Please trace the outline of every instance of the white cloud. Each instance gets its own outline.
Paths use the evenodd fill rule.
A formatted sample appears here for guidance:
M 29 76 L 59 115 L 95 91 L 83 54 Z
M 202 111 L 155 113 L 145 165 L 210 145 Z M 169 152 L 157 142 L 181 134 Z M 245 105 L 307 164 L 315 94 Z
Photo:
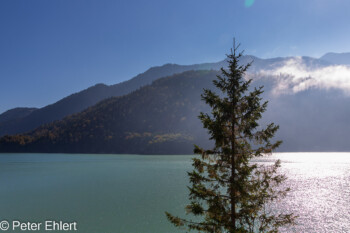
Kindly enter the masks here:
M 350 94 L 350 67 L 343 65 L 334 65 L 323 67 L 308 67 L 303 61 L 301 57 L 296 57 L 288 60 L 281 66 L 277 68 L 270 70 L 261 70 L 257 75 L 268 76 L 272 76 L 275 78 L 276 84 L 273 89 L 273 94 L 277 95 L 282 94 L 291 93 L 295 93 L 306 90 L 311 88 L 324 89 L 339 89 L 343 91 L 347 94 Z

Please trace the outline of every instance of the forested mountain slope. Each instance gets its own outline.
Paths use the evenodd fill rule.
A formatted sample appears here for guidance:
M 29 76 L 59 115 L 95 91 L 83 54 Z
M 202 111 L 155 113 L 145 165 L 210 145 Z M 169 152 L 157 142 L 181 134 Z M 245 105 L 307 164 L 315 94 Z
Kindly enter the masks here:
M 62 118 L 71 114 L 77 113 L 93 105 L 106 98 L 125 95 L 145 85 L 151 84 L 153 81 L 163 77 L 191 70 L 218 70 L 222 67 L 226 67 L 226 60 L 214 63 L 207 63 L 191 65 L 186 65 L 168 64 L 161 66 L 153 67 L 131 79 L 121 83 L 109 86 L 102 84 L 98 84 L 80 92 L 71 95 L 60 100 L 55 103 L 33 111 L 19 118 L 17 117 L 10 118 L 5 122 L 0 122 L 0 136 L 5 135 L 10 135 L 27 132 L 36 128 L 43 124 L 49 123 Z M 249 71 L 251 73 L 257 73 L 263 70 L 269 70 L 284 66 L 286 61 L 294 58 L 291 57 L 262 59 L 252 56 L 246 56 L 242 57 L 241 62 L 243 64 L 254 61 Z M 303 65 L 310 67 L 316 67 L 325 66 L 329 64 L 328 62 L 322 60 L 309 57 L 302 57 L 301 60 Z
M 121 96 L 129 93 L 143 86 L 151 83 L 155 80 L 163 77 L 190 70 L 201 70 L 220 69 L 220 67 L 225 66 L 225 61 L 214 63 L 208 63 L 192 65 L 186 65 L 168 64 L 161 66 L 153 67 L 146 71 L 127 81 L 117 84 L 109 86 L 104 84 L 98 84 L 80 92 L 68 96 L 52 104 L 33 111 L 28 114 L 21 117 L 8 117 L 5 123 L 0 120 L 0 136 L 5 135 L 9 135 L 27 132 L 43 124 L 53 122 L 71 114 L 77 113 L 89 107 L 94 105 L 100 101 L 110 97 Z
M 33 152 L 78 153 L 126 153 L 149 154 L 191 154 L 193 149 L 193 143 L 206 147 L 210 145 L 207 134 L 197 117 L 200 111 L 208 111 L 207 107 L 200 97 L 204 87 L 213 89 L 212 81 L 218 73 L 217 71 L 189 71 L 160 79 L 127 95 L 107 99 L 80 113 L 68 116 L 62 120 L 44 125 L 26 134 L 4 137 L 0 139 L 0 152 Z M 268 109 L 261 122 L 262 126 L 273 121 L 281 126 L 277 134 L 276 139 L 285 141 L 278 151 L 350 151 L 349 139 L 350 125 L 350 108 L 345 107 L 350 104 L 350 97 L 337 89 L 322 89 L 312 88 L 293 93 L 275 95 L 273 91 L 278 83 L 278 78 L 255 76 L 252 86 L 265 85 L 264 99 L 269 101 Z
M 38 109 L 36 108 L 15 108 L 10 110 L 9 110 L 1 114 L 0 115 L 0 123 L 20 118 L 25 117 L 32 113 L 34 111 Z
M 201 100 L 200 95 L 203 88 L 211 87 L 212 79 L 216 77 L 217 71 L 190 71 L 184 73 L 157 80 L 152 85 L 146 86 L 125 96 L 110 98 L 80 113 L 67 117 L 60 121 L 45 125 L 27 134 L 8 137 L 3 137 L 0 141 L 0 151 L 33 152 L 58 152 L 81 153 L 149 153 L 154 154 L 171 153 L 175 154 L 182 153 L 190 153 L 194 143 L 206 141 L 207 137 L 199 122 L 196 118 L 200 111 L 205 109 L 205 105 Z

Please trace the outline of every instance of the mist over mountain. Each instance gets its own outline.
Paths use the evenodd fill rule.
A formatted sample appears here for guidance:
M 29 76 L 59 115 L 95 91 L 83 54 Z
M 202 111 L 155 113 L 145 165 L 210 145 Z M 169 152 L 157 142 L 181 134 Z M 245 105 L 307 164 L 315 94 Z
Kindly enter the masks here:
M 207 147 L 211 145 L 206 132 L 197 117 L 200 111 L 208 112 L 208 108 L 200 98 L 203 88 L 213 88 L 212 81 L 219 72 L 213 71 L 189 71 L 156 80 L 150 85 L 145 86 L 124 96 L 109 98 L 95 105 L 80 113 L 69 116 L 60 121 L 44 125 L 26 134 L 4 137 L 0 139 L 0 152 L 9 152 L 109 153 L 166 154 L 191 154 L 193 149 L 193 144 L 197 144 Z M 285 141 L 278 151 L 350 151 L 350 146 L 348 132 L 350 132 L 349 117 L 350 113 L 349 104 L 350 98 L 341 87 L 325 88 L 318 86 L 311 86 L 293 91 L 294 85 L 285 86 L 286 92 L 274 91 L 283 83 L 285 78 L 289 79 L 293 74 L 282 73 L 278 75 L 271 75 L 276 69 L 280 69 L 289 64 L 290 60 L 296 58 L 290 58 L 283 61 L 280 66 L 273 66 L 269 69 L 271 73 L 265 76 L 260 73 L 250 73 L 246 76 L 253 79 L 252 86 L 264 85 L 264 99 L 269 101 L 268 109 L 261 121 L 262 126 L 273 121 L 281 126 L 275 138 Z M 310 66 L 309 71 L 316 71 L 328 65 L 317 64 Z M 295 83 L 304 81 L 304 79 L 296 78 Z M 298 62 L 304 63 L 304 58 L 298 58 Z M 317 80 L 317 76 L 308 78 Z
M 152 68 L 128 81 L 110 86 L 99 84 L 65 98 L 53 104 L 40 109 L 28 108 L 21 108 L 10 110 L 0 115 L 0 135 L 23 133 L 15 136 L 7 136 L 0 139 L 0 152 L 56 152 L 79 153 L 135 153 L 168 154 L 191 153 L 193 143 L 209 145 L 207 135 L 197 117 L 200 111 L 209 110 L 199 98 L 203 88 L 213 88 L 212 82 L 221 67 L 226 67 L 226 60 L 220 62 L 181 66 L 183 65 L 169 64 Z M 350 100 L 350 67 L 333 63 L 325 60 L 308 57 L 293 57 L 262 59 L 252 56 L 244 56 L 241 60 L 242 65 L 254 61 L 245 77 L 254 79 L 253 85 L 257 86 L 264 85 L 264 97 L 271 102 L 262 123 L 274 122 L 282 126 L 277 136 L 285 141 L 280 150 L 285 151 L 345 151 L 350 149 L 347 135 L 350 130 L 348 122 L 350 110 L 346 107 Z
M 109 86 L 102 84 L 98 84 L 80 92 L 71 95 L 60 100 L 55 103 L 33 111 L 28 114 L 21 117 L 8 117 L 6 122 L 0 120 L 0 136 L 22 133 L 32 130 L 41 125 L 44 124 L 59 120 L 68 115 L 80 112 L 106 98 L 125 95 L 143 86 L 151 83 L 155 80 L 162 77 L 191 70 L 218 70 L 222 67 L 226 67 L 226 60 L 214 63 L 208 63 L 189 65 L 166 64 L 162 66 L 153 67 L 131 79 L 121 83 Z M 246 64 L 253 61 L 253 63 L 249 71 L 250 73 L 254 73 L 262 71 L 277 69 L 282 66 L 291 59 L 290 57 L 282 58 L 261 59 L 256 57 L 247 55 L 241 58 L 241 63 Z M 329 65 L 329 63 L 322 60 L 309 57 L 302 57 L 301 60 L 307 67 L 323 67 Z

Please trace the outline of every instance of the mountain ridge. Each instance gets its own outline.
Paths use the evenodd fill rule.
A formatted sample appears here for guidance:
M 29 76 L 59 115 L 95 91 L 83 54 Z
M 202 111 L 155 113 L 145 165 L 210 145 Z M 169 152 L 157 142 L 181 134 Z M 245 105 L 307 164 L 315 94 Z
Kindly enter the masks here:
M 61 120 L 44 125 L 26 134 L 0 137 L 0 152 L 84 153 L 173 154 L 191 154 L 193 149 L 193 143 L 207 148 L 212 145 L 197 116 L 201 111 L 208 112 L 210 108 L 199 98 L 203 88 L 215 89 L 211 83 L 220 72 L 214 70 L 210 71 L 189 71 L 155 80 L 152 84 L 144 86 L 126 95 L 106 99 L 82 112 L 68 116 Z M 323 152 L 336 151 L 349 151 L 350 147 L 348 133 L 350 129 L 349 115 L 350 109 L 344 108 L 350 101 L 350 97 L 345 95 L 339 90 L 308 89 L 294 94 L 276 96 L 272 93 L 275 84 L 271 78 L 254 78 L 252 86 L 265 86 L 263 96 L 264 100 L 269 100 L 268 109 L 260 123 L 264 125 L 273 122 L 281 126 L 276 136 L 276 140 L 285 140 L 278 151 L 289 152 L 306 151 Z
M 321 59 L 329 62 L 336 65 L 350 65 L 350 52 L 338 53 L 332 52 L 328 52 L 330 53 L 327 53 L 321 57 L 319 58 Z
M 34 111 L 38 109 L 37 108 L 23 107 L 18 107 L 6 111 L 1 114 L 0 115 L 0 123 L 3 122 L 5 122 L 12 119 L 15 119 L 24 117 L 28 115 Z
M 59 120 L 68 115 L 77 113 L 96 104 L 104 99 L 111 97 L 124 95 L 136 90 L 141 87 L 149 84 L 153 81 L 162 77 L 191 70 L 218 70 L 222 67 L 226 67 L 227 64 L 226 59 L 218 62 L 189 65 L 167 64 L 160 66 L 152 67 L 131 79 L 117 84 L 112 85 L 98 84 L 76 93 L 70 95 L 54 103 L 33 111 L 29 114 L 20 118 L 9 119 L 5 122 L 0 122 L 0 136 L 22 133 L 32 130 L 44 124 Z M 257 72 L 263 69 L 273 69 L 282 65 L 294 57 L 284 57 L 263 59 L 250 55 L 242 56 L 241 63 L 244 64 L 254 61 L 249 71 L 250 72 Z M 326 61 L 310 57 L 301 57 L 302 61 L 309 66 L 325 66 L 330 64 Z
M 221 66 L 225 61 L 220 62 L 189 65 L 166 64 L 162 66 L 153 67 L 129 80 L 113 85 L 98 84 L 63 98 L 56 102 L 39 109 L 37 109 L 26 116 L 21 118 L 15 118 L 2 123 L 0 121 L 0 136 L 17 134 L 18 133 L 23 133 L 31 130 L 43 124 L 49 123 L 62 118 L 71 114 L 77 113 L 107 98 L 115 96 L 121 96 L 129 93 L 145 85 L 149 84 L 153 81 L 159 78 L 177 73 L 180 73 L 188 70 L 197 69 L 199 70 L 217 68 Z

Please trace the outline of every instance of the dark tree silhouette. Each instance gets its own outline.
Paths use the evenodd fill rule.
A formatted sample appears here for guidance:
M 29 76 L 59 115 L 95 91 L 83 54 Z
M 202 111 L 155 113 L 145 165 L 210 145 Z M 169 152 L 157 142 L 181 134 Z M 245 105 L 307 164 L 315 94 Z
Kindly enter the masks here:
M 194 171 L 188 173 L 191 182 L 189 198 L 191 202 L 186 208 L 188 213 L 194 214 L 194 219 L 185 219 L 166 213 L 169 220 L 176 226 L 192 231 L 219 233 L 224 232 L 278 232 L 279 227 L 294 224 L 295 216 L 291 214 L 276 213 L 268 208 L 268 204 L 286 195 L 289 189 L 279 186 L 287 178 L 277 172 L 281 161 L 277 161 L 271 166 L 257 164 L 251 159 L 269 154 L 280 145 L 282 141 L 270 142 L 279 127 L 272 123 L 263 128 L 259 126 L 258 122 L 267 106 L 267 102 L 262 102 L 261 96 L 263 87 L 256 88 L 252 91 L 248 90 L 252 80 L 245 80 L 244 75 L 251 64 L 240 65 L 239 61 L 243 54 L 234 43 L 231 53 L 227 55 L 229 66 L 227 70 L 223 68 L 214 83 L 221 92 L 221 96 L 205 88 L 202 98 L 211 108 L 211 114 L 201 113 L 199 117 L 203 124 L 215 142 L 214 149 L 206 150 L 195 145 L 195 153 L 200 154 L 202 158 L 193 158 Z

